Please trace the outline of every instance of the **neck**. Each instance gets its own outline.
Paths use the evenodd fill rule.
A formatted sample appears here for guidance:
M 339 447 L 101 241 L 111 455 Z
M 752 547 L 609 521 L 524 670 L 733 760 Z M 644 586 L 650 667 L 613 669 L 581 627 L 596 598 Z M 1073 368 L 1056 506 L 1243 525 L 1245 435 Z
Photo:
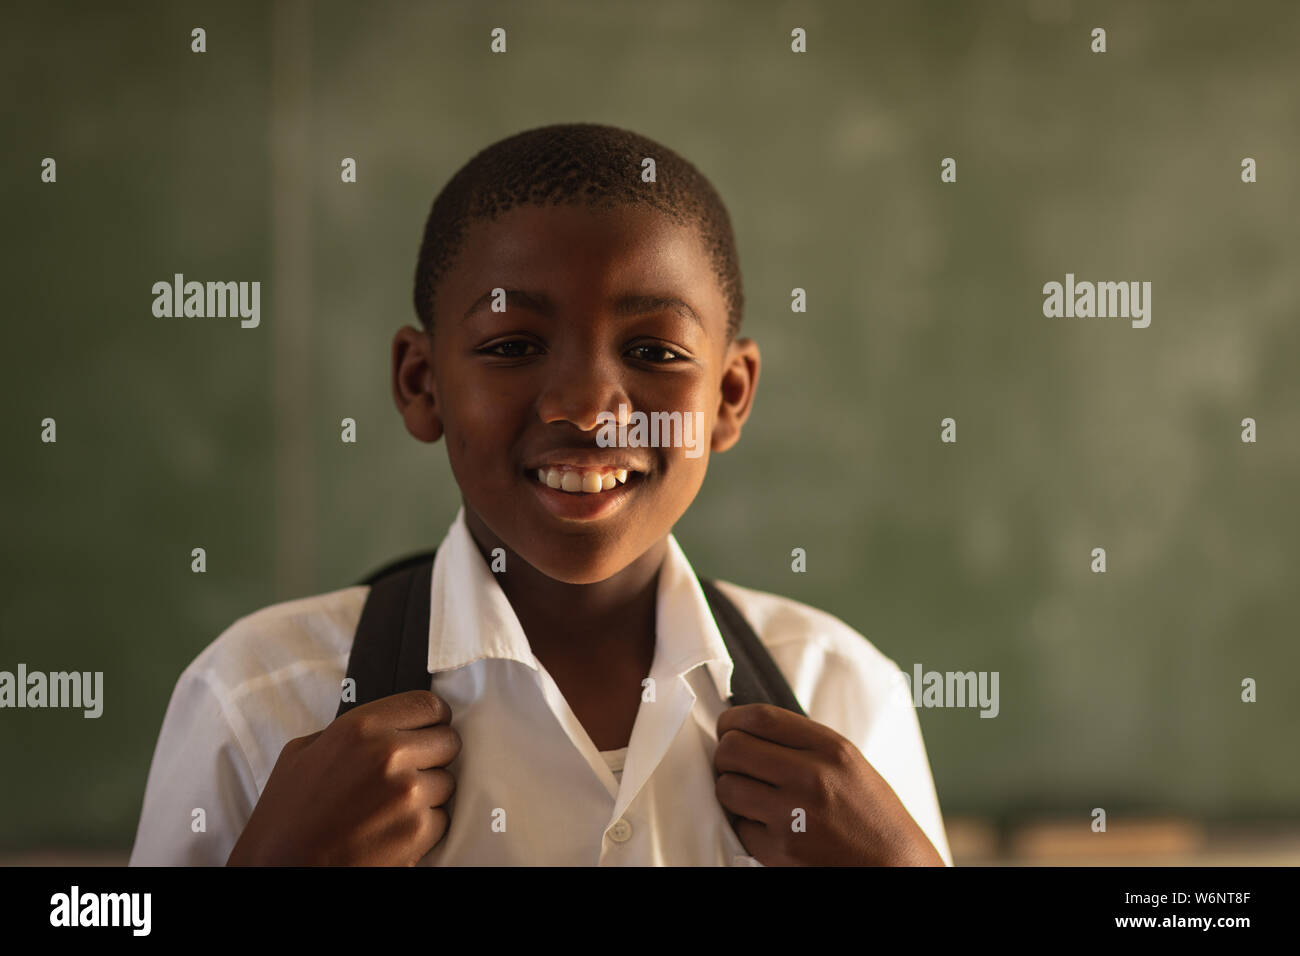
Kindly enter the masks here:
M 492 550 L 500 547 L 505 553 L 508 573 L 494 575 L 521 623 L 535 654 L 544 660 L 548 655 L 641 643 L 648 639 L 653 648 L 659 570 L 667 553 L 666 536 L 627 566 L 605 580 L 590 584 L 573 584 L 553 579 L 527 562 L 489 530 L 477 515 L 466 509 L 466 524 L 481 555 L 490 564 Z

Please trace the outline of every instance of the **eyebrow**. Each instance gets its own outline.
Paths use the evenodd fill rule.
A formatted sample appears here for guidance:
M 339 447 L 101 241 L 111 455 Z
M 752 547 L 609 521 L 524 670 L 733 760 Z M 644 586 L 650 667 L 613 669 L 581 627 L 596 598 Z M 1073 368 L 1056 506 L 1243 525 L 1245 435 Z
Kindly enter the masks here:
M 643 294 L 628 294 L 618 298 L 611 303 L 613 314 L 619 317 L 627 317 L 671 309 L 696 323 L 703 331 L 704 323 L 694 309 L 678 297 Z M 556 310 L 553 300 L 545 294 L 507 288 L 504 292 L 508 304 L 529 310 L 548 318 L 554 317 Z M 489 290 L 479 297 L 464 314 L 462 321 L 466 320 L 488 302 L 493 296 L 493 291 Z

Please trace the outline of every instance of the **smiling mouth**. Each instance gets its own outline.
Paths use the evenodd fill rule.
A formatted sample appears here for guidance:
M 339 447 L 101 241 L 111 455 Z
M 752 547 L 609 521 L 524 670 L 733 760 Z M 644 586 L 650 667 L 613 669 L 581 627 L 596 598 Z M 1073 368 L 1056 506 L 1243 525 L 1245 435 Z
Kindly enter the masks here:
M 598 495 L 629 485 L 637 484 L 644 477 L 641 471 L 604 466 L 600 467 L 583 467 L 564 465 L 556 465 L 532 469 L 527 472 L 532 480 L 550 489 L 574 495 Z

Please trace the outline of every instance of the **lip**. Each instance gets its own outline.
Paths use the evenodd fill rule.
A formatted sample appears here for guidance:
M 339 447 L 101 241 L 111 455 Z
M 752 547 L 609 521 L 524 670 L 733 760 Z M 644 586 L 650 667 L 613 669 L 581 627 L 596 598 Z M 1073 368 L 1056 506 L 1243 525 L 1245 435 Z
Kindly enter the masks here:
M 608 517 L 622 507 L 629 498 L 639 491 L 646 476 L 642 472 L 629 473 L 627 482 L 620 484 L 609 490 L 592 493 L 578 492 L 568 492 L 551 488 L 536 479 L 536 469 L 532 469 L 522 477 L 544 507 L 557 518 L 568 521 L 594 521 Z
M 565 465 L 580 469 L 624 468 L 629 471 L 647 472 L 650 468 L 646 463 L 626 454 L 592 449 L 559 450 L 549 454 L 537 457 L 525 463 L 525 470 L 535 471 L 540 468 Z

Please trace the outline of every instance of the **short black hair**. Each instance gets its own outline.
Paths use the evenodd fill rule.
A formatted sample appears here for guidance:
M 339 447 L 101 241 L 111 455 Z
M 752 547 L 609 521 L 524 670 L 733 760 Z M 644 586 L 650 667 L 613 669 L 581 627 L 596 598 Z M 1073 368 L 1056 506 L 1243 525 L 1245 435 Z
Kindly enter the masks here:
M 743 293 L 734 237 L 726 208 L 710 181 L 688 161 L 665 146 L 633 132 L 604 124 L 572 123 L 540 127 L 515 134 L 481 150 L 452 177 L 437 196 L 427 219 L 415 273 L 414 308 L 426 332 L 433 333 L 435 298 L 440 281 L 462 249 L 469 224 L 494 217 L 517 205 L 583 205 L 608 208 L 620 205 L 645 205 L 666 213 L 675 223 L 695 227 L 702 240 L 728 308 L 727 343 L 735 338 L 743 317 Z M 655 160 L 656 182 L 642 182 L 642 160 L 648 156 Z

